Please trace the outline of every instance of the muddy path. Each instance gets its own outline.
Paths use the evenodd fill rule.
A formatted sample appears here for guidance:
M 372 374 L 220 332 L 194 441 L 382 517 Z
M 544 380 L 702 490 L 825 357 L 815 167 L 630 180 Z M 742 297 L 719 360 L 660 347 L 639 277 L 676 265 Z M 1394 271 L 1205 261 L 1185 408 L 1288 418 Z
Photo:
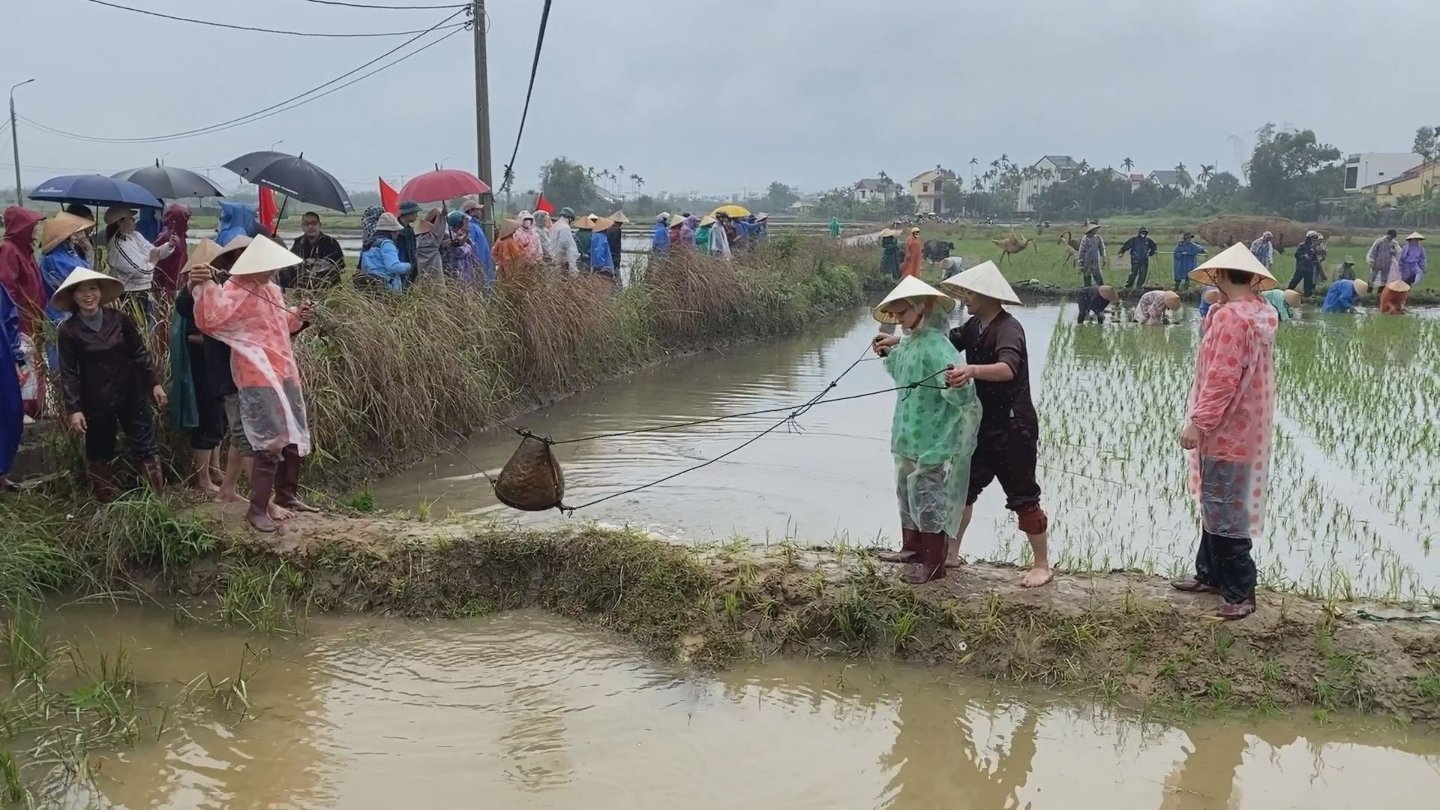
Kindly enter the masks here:
M 1380 605 L 1322 603 L 1282 593 L 1261 592 L 1259 612 L 1243 622 L 1223 623 L 1210 617 L 1216 598 L 1178 593 L 1157 577 L 1123 571 L 1103 574 L 1059 572 L 1053 585 L 1036 591 L 1018 588 L 1018 568 L 975 562 L 919 589 L 901 582 L 898 567 L 877 563 L 867 549 L 770 545 L 680 546 L 641 534 L 600 529 L 529 530 L 498 523 L 423 522 L 383 516 L 300 515 L 271 537 L 250 532 L 243 524 L 243 505 L 199 507 L 223 538 L 224 552 L 172 575 L 160 585 L 174 594 L 200 596 L 221 594 L 236 565 L 277 571 L 284 597 L 308 609 L 387 613 L 411 617 L 457 617 L 532 606 L 592 622 L 631 637 L 657 654 L 710 668 L 779 653 L 820 656 L 871 656 L 950 666 L 966 674 L 1044 686 L 1165 714 L 1304 711 L 1372 714 L 1440 726 L 1440 624 L 1398 612 Z

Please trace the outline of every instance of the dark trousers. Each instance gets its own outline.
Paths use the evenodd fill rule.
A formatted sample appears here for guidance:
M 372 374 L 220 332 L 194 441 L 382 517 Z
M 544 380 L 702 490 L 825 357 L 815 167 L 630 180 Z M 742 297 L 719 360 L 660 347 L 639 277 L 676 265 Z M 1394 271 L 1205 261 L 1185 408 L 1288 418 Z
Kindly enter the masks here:
M 1313 295 L 1316 281 L 1313 269 L 1297 265 L 1295 272 L 1286 288 L 1293 290 L 1298 286 L 1303 284 L 1303 295 L 1308 297 Z
M 1148 273 L 1148 263 L 1137 264 L 1132 262 L 1130 274 L 1125 285 L 1125 289 L 1131 289 L 1137 287 L 1141 287 L 1145 284 Z
M 123 430 L 128 440 L 132 458 L 138 462 L 154 457 L 158 454 L 151 405 L 144 392 L 115 404 L 118 407 L 102 410 L 86 409 L 85 451 L 87 460 L 99 463 L 110 463 L 116 458 L 118 433 Z
M 1257 572 L 1251 553 L 1252 541 L 1248 538 L 1231 538 L 1213 534 L 1202 530 L 1200 542 L 1196 557 L 1196 581 L 1216 588 L 1227 603 L 1233 604 L 1255 599 Z
M 1102 269 L 1097 267 L 1093 270 L 1082 268 L 1083 282 L 1084 286 L 1103 286 L 1104 282 L 1102 274 Z

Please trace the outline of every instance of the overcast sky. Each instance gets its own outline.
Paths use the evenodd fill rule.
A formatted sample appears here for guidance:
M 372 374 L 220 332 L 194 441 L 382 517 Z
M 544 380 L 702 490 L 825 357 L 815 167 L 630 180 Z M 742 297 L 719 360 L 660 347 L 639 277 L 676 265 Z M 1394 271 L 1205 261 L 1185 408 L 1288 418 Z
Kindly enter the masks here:
M 530 115 L 516 166 L 518 190 L 536 186 L 539 165 L 555 155 L 644 176 L 646 191 L 743 192 L 778 180 L 816 192 L 884 171 L 904 180 L 939 162 L 967 176 L 971 156 L 986 164 L 1004 152 L 1023 166 L 1046 154 L 1068 154 L 1101 167 L 1134 158 L 1138 171 L 1214 162 L 1233 172 L 1264 122 L 1310 129 L 1343 151 L 1408 151 L 1416 126 L 1440 122 L 1440 58 L 1431 41 L 1440 24 L 1438 0 L 1216 0 L 1194 4 L 1132 0 L 974 2 L 970 0 L 726 0 L 555 0 Z M 6 1 L 0 46 L 0 88 L 35 76 L 15 97 L 20 114 L 56 129 L 111 138 L 144 137 L 194 129 L 259 110 L 342 74 L 401 43 L 405 38 L 319 39 L 223 30 L 141 16 L 80 0 Z M 210 169 L 223 187 L 239 181 L 218 165 L 245 152 L 270 148 L 304 153 L 355 189 L 373 189 L 376 174 L 396 181 L 440 163 L 475 169 L 472 39 L 463 32 L 388 71 L 294 110 L 223 132 L 158 144 L 97 144 L 65 139 L 20 122 L 21 161 L 26 185 L 76 170 L 109 173 L 163 158 L 171 165 Z M 305 31 L 356 32 L 426 29 L 450 10 L 372 11 L 320 5 L 302 0 L 116 0 L 136 8 L 224 22 Z M 489 0 L 489 57 L 496 178 L 514 146 L 542 0 Z M 357 0 L 431 6 L 455 0 Z M 7 129 L 0 173 L 12 177 Z

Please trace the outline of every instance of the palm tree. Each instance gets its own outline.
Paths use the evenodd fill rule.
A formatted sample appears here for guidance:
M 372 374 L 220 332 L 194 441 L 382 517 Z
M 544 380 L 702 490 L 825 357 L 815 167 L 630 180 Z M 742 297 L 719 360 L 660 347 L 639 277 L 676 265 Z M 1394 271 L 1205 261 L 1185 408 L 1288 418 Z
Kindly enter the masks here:
M 1131 170 L 1135 168 L 1135 162 L 1128 157 L 1121 161 L 1120 160 L 1120 165 L 1125 167 L 1125 173 L 1129 174 Z
M 1203 184 L 1207 184 L 1216 175 L 1216 166 L 1213 164 L 1202 164 L 1200 170 L 1197 176 L 1197 180 Z
M 972 189 L 975 185 L 975 167 L 979 164 L 978 158 L 972 156 L 969 162 L 971 169 Z

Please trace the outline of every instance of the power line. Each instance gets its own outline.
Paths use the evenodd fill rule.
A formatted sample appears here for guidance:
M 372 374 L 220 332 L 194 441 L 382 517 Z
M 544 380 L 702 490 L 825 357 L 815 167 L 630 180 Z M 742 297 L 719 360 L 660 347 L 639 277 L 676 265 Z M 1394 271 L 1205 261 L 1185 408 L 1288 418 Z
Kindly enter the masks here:
M 170 15 L 126 6 L 101 0 L 84 0 L 87 2 L 109 8 L 175 21 L 232 30 L 311 38 L 370 38 L 404 36 L 425 32 L 416 30 L 406 31 L 354 33 L 312 32 L 300 32 L 289 30 L 264 28 L 231 24 Z M 444 6 L 444 8 L 454 8 L 454 6 Z
M 540 23 L 525 102 L 512 156 L 504 169 L 503 189 L 507 190 L 511 187 L 514 175 L 513 166 L 517 156 L 532 96 L 549 15 L 551 8 L 552 0 L 545 0 Z
M 427 34 L 442 27 L 453 17 L 463 12 L 463 8 L 431 27 L 398 46 L 337 77 L 283 101 L 236 118 L 199 128 L 171 134 L 133 138 L 112 138 L 80 134 L 54 128 L 23 116 L 18 116 L 24 121 L 50 134 L 81 141 L 106 144 L 151 143 L 180 140 L 221 131 L 257 121 L 319 99 L 330 93 L 348 86 L 379 71 L 374 71 L 309 99 L 305 98 L 358 73 L 413 44 Z M 462 31 L 458 28 L 385 66 L 381 70 L 388 69 Z
M 425 5 L 416 6 L 408 5 L 379 5 L 359 3 L 343 2 L 339 0 L 302 0 L 315 4 L 363 9 L 402 11 L 425 10 L 438 10 L 462 8 L 467 4 Z

